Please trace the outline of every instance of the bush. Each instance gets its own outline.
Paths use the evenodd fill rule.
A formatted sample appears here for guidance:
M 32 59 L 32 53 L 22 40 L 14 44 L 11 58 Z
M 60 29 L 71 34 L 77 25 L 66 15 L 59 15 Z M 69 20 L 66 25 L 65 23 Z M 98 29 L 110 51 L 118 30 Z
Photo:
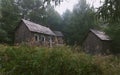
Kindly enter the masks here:
M 32 47 L 24 46 L 13 47 L 5 46 L 0 46 L 0 55 L 1 61 L 0 59 L 1 69 L 0 68 L 1 75 L 120 75 L 119 68 L 120 70 L 120 60 L 117 58 L 113 58 L 113 56 L 104 57 L 100 56 L 91 56 L 84 53 L 78 53 L 72 52 L 72 48 L 67 47 L 63 47 L 47 48 Z

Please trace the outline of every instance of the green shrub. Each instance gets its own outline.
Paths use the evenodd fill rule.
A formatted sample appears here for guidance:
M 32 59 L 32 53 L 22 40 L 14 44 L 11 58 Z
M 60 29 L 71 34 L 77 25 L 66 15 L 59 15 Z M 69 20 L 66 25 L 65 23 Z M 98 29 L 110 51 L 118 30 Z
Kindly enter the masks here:
M 36 75 L 120 75 L 119 68 L 120 70 L 120 65 L 119 61 L 120 61 L 118 58 L 114 58 L 109 56 L 108 57 L 96 56 L 91 56 L 84 53 L 78 53 L 72 52 L 72 48 L 68 47 L 63 47 L 45 48 L 34 47 L 24 46 L 19 46 L 15 47 L 3 46 L 1 44 L 0 49 L 0 58 L 1 58 L 0 62 L 1 66 L 0 70 L 1 74 L 0 75 Z

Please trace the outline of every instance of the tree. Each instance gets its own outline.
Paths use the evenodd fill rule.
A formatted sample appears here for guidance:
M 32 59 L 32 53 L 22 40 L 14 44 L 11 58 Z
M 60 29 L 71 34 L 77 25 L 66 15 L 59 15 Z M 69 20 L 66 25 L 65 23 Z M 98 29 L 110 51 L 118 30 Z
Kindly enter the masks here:
M 45 11 L 44 6 L 44 1 L 40 0 L 28 0 L 30 1 L 26 0 L 19 0 L 15 2 L 19 9 L 21 13 L 22 17 L 22 18 L 27 19 L 29 19 L 29 15 L 32 13 L 35 13 L 34 16 L 36 13 L 37 12 L 38 12 L 41 14 L 38 16 L 42 15 L 42 13 L 40 13 L 40 10 L 42 12 Z M 37 15 L 38 15 L 39 14 L 37 14 Z
M 70 21 L 68 18 L 68 23 L 69 23 L 66 28 L 68 28 L 64 31 L 67 33 L 66 39 L 67 37 L 67 43 L 72 45 L 77 44 L 82 44 L 82 42 L 85 36 L 89 30 L 89 29 L 94 27 L 95 23 L 95 15 L 94 17 L 95 13 L 94 10 L 91 8 L 89 6 L 86 2 L 86 0 L 80 0 L 78 4 L 76 5 L 75 6 L 73 10 L 73 11 Z M 66 19 L 65 20 L 66 22 Z
M 0 28 L 3 32 L 4 30 L 4 32 L 6 36 L 2 37 L 0 37 L 2 39 L 6 42 L 8 43 L 12 42 L 13 38 L 14 38 L 13 35 L 14 32 L 13 32 L 16 26 L 15 25 L 17 24 L 20 17 L 19 15 L 19 11 L 17 7 L 14 3 L 14 0 L 1 0 L 1 12 L 0 25 L 1 28 Z M 7 38 L 9 39 L 4 39 Z
M 72 12 L 69 12 L 71 11 L 67 9 L 65 13 L 64 12 L 62 16 L 63 18 L 63 23 L 64 27 L 63 25 L 64 31 L 69 24 L 70 26 L 70 21 L 72 16 Z
M 111 45 L 112 49 L 111 49 L 113 53 L 120 53 L 120 34 L 119 36 L 120 32 L 120 23 L 115 23 L 113 24 L 109 24 L 109 26 L 105 29 L 107 33 L 108 35 L 109 33 L 109 37 L 110 36 L 112 40 Z
M 101 17 L 105 20 L 111 22 L 116 22 L 120 21 L 120 0 L 105 0 L 103 5 L 99 8 L 98 13 L 99 13 L 99 17 Z
M 53 30 L 57 30 L 61 31 L 62 27 L 62 23 L 61 25 L 62 21 L 62 18 L 60 14 L 56 11 L 55 10 L 53 6 L 48 6 L 46 13 L 47 11 L 46 24 L 46 25 L 52 29 Z

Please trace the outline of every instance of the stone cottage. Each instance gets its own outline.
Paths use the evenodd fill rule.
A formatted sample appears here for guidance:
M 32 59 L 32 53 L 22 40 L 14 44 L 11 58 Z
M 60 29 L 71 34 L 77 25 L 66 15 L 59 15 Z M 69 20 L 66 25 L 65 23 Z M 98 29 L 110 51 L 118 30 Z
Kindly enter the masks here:
M 31 45 L 39 46 L 43 46 L 52 47 L 54 45 L 60 44 L 58 43 L 60 42 L 56 42 L 60 40 L 59 39 L 58 35 L 55 35 L 57 34 L 53 32 L 50 28 L 37 24 L 27 20 L 22 19 L 18 26 L 16 27 L 15 32 L 15 44 L 25 43 Z M 63 41 L 63 38 L 61 38 L 61 41 Z M 60 31 L 57 32 L 59 32 L 63 35 Z M 64 36 L 59 36 L 62 37 Z M 61 44 L 61 42 L 59 43 Z M 62 43 L 63 45 L 63 42 Z
M 111 40 L 109 36 L 105 34 L 105 32 L 93 29 L 90 29 L 87 35 L 84 40 L 84 41 L 82 45 L 85 52 L 91 54 L 104 54 L 109 53 L 110 49 L 110 46 Z
M 52 31 L 54 32 L 56 36 L 55 35 L 55 40 L 57 45 L 63 45 L 64 41 L 63 40 L 63 34 L 59 31 Z

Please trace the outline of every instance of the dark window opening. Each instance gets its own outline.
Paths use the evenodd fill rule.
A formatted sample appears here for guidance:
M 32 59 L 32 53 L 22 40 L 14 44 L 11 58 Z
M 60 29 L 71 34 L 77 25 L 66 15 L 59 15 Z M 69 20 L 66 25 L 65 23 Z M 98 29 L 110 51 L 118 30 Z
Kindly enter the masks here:
M 35 41 L 37 41 L 37 36 L 35 36 Z
M 41 35 L 39 39 L 43 42 L 45 41 L 45 36 Z
M 35 41 L 39 41 L 39 36 L 35 34 Z

